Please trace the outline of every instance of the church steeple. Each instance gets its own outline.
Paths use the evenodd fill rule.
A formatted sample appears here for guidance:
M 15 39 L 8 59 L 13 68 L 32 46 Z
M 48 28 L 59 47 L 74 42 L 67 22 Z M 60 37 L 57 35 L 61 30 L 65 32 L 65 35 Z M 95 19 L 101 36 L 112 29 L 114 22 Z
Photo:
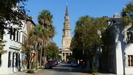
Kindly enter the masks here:
M 69 19 L 68 12 L 68 6 L 66 6 L 66 10 L 64 18 L 64 27 L 63 32 L 64 32 L 63 36 L 69 35 L 71 35 L 70 32 L 71 32 Z M 71 37 L 72 36 L 70 36 L 70 37 Z
M 68 6 L 66 6 L 66 11 L 65 16 L 69 16 L 68 13 Z
M 64 25 L 63 32 L 63 36 L 62 39 L 63 37 L 62 42 L 62 48 L 65 49 L 70 47 L 71 39 L 71 31 L 69 19 L 68 12 L 68 6 L 66 6 L 66 10 L 64 18 L 64 24 L 63 22 Z
M 66 6 L 66 9 L 64 18 L 64 22 L 63 25 L 64 23 L 64 28 L 62 29 L 63 33 L 62 40 L 62 52 L 63 56 L 62 54 L 62 60 L 67 61 L 67 56 L 72 54 L 72 51 L 70 50 L 71 36 L 71 31 L 69 19 L 71 19 L 69 17 L 68 10 L 68 6 Z

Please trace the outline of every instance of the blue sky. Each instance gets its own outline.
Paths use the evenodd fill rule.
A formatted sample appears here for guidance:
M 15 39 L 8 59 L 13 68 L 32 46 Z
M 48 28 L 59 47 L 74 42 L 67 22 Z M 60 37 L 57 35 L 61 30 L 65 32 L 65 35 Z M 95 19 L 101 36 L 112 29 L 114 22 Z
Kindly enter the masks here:
M 133 0 L 28 0 L 28 2 L 26 2 L 26 9 L 31 11 L 27 13 L 28 15 L 33 17 L 34 19 L 33 21 L 37 24 L 38 24 L 37 19 L 39 13 L 43 10 L 49 10 L 53 16 L 52 22 L 53 20 L 53 26 L 54 24 L 57 33 L 56 34 L 54 37 L 53 41 L 56 43 L 59 48 L 62 48 L 62 35 L 63 31 L 62 31 L 64 20 L 65 13 L 66 9 L 66 4 L 68 4 L 68 9 L 70 20 L 71 28 L 72 32 L 71 30 L 72 37 L 74 34 L 75 24 L 78 19 L 83 16 L 88 15 L 92 17 L 100 17 L 105 16 L 112 17 L 114 13 L 120 13 L 124 6 Z

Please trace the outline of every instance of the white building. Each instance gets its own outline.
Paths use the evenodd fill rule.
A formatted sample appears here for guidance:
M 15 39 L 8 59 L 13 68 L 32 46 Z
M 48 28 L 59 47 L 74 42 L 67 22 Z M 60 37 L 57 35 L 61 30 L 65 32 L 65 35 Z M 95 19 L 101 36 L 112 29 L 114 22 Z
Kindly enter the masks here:
M 0 74 L 9 74 L 15 72 L 16 72 L 24 70 L 23 63 L 22 65 L 23 59 L 22 61 L 23 55 L 21 52 L 21 44 L 19 43 L 23 43 L 25 41 L 30 30 L 35 25 L 33 21 L 32 20 L 29 20 L 21 22 L 23 23 L 22 27 L 18 27 L 18 25 L 14 25 L 12 24 L 8 25 L 9 29 L 4 29 L 5 33 L 3 35 L 3 40 L 7 41 L 5 43 L 4 51 L 5 49 L 7 52 L 3 54 L 0 55 L 0 62 L 1 60 L 0 65 Z
M 0 70 L 0 74 L 7 74 L 15 72 L 20 71 L 21 68 L 20 63 L 20 57 L 21 53 L 20 52 L 21 48 L 21 44 L 19 43 L 20 41 L 20 32 L 21 34 L 20 30 L 19 30 L 17 25 L 10 24 L 9 26 L 8 24 L 9 29 L 4 29 L 5 33 L 3 35 L 3 40 L 7 41 L 6 42 L 5 45 L 4 50 L 8 51 L 7 52 L 1 55 L 1 63 Z
M 109 42 L 110 42 L 108 48 L 109 46 L 109 51 L 108 49 L 109 53 L 106 55 L 108 56 L 104 55 L 104 61 L 101 62 L 104 63 L 100 65 L 102 65 L 102 69 L 107 70 L 110 72 L 112 72 L 118 75 L 133 75 L 133 29 L 131 29 L 132 24 L 130 24 L 124 27 L 122 24 L 122 17 L 121 19 L 117 13 L 117 17 L 116 18 L 116 13 L 115 16 L 113 18 L 109 18 L 109 26 L 107 30 L 110 31 Z

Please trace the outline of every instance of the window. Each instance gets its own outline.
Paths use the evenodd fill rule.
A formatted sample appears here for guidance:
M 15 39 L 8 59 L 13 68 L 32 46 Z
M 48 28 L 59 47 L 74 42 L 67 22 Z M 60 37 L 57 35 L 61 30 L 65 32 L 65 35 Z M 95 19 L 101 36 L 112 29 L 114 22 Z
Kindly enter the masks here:
M 17 37 L 16 41 L 18 41 L 19 35 L 19 31 L 17 31 Z
M 0 67 L 2 63 L 1 57 L 1 53 L 0 55 Z
M 66 33 L 67 34 L 68 34 L 67 30 Z
M 127 32 L 127 43 L 133 43 L 132 34 L 132 32 Z
M 18 32 L 16 28 L 14 34 L 15 32 L 15 40 L 13 41 L 17 41 L 17 32 Z
M 14 63 L 14 59 L 15 53 L 13 53 L 12 56 L 12 67 L 15 67 Z
M 15 41 L 16 29 L 14 29 L 13 34 L 13 40 Z
M 8 67 L 11 67 L 11 52 L 9 52 L 8 55 Z
M 69 19 L 66 19 L 66 22 L 69 22 Z
M 12 26 L 10 29 L 10 39 L 12 39 L 12 32 L 13 34 L 12 30 Z
M 19 54 L 17 52 L 15 56 L 16 56 L 16 60 L 15 65 L 17 68 L 19 64 Z
M 23 45 L 26 40 L 26 38 L 23 34 L 22 39 L 22 40 Z
M 133 66 L 133 55 L 128 55 L 128 66 Z

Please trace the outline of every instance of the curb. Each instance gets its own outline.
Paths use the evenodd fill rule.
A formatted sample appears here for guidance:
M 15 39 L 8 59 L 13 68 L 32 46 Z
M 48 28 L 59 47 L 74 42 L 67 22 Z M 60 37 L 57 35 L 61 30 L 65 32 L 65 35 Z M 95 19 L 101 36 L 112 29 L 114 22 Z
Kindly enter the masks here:
M 37 72 L 36 70 L 34 74 L 31 75 L 35 75 L 40 71 L 43 69 L 38 69 Z

